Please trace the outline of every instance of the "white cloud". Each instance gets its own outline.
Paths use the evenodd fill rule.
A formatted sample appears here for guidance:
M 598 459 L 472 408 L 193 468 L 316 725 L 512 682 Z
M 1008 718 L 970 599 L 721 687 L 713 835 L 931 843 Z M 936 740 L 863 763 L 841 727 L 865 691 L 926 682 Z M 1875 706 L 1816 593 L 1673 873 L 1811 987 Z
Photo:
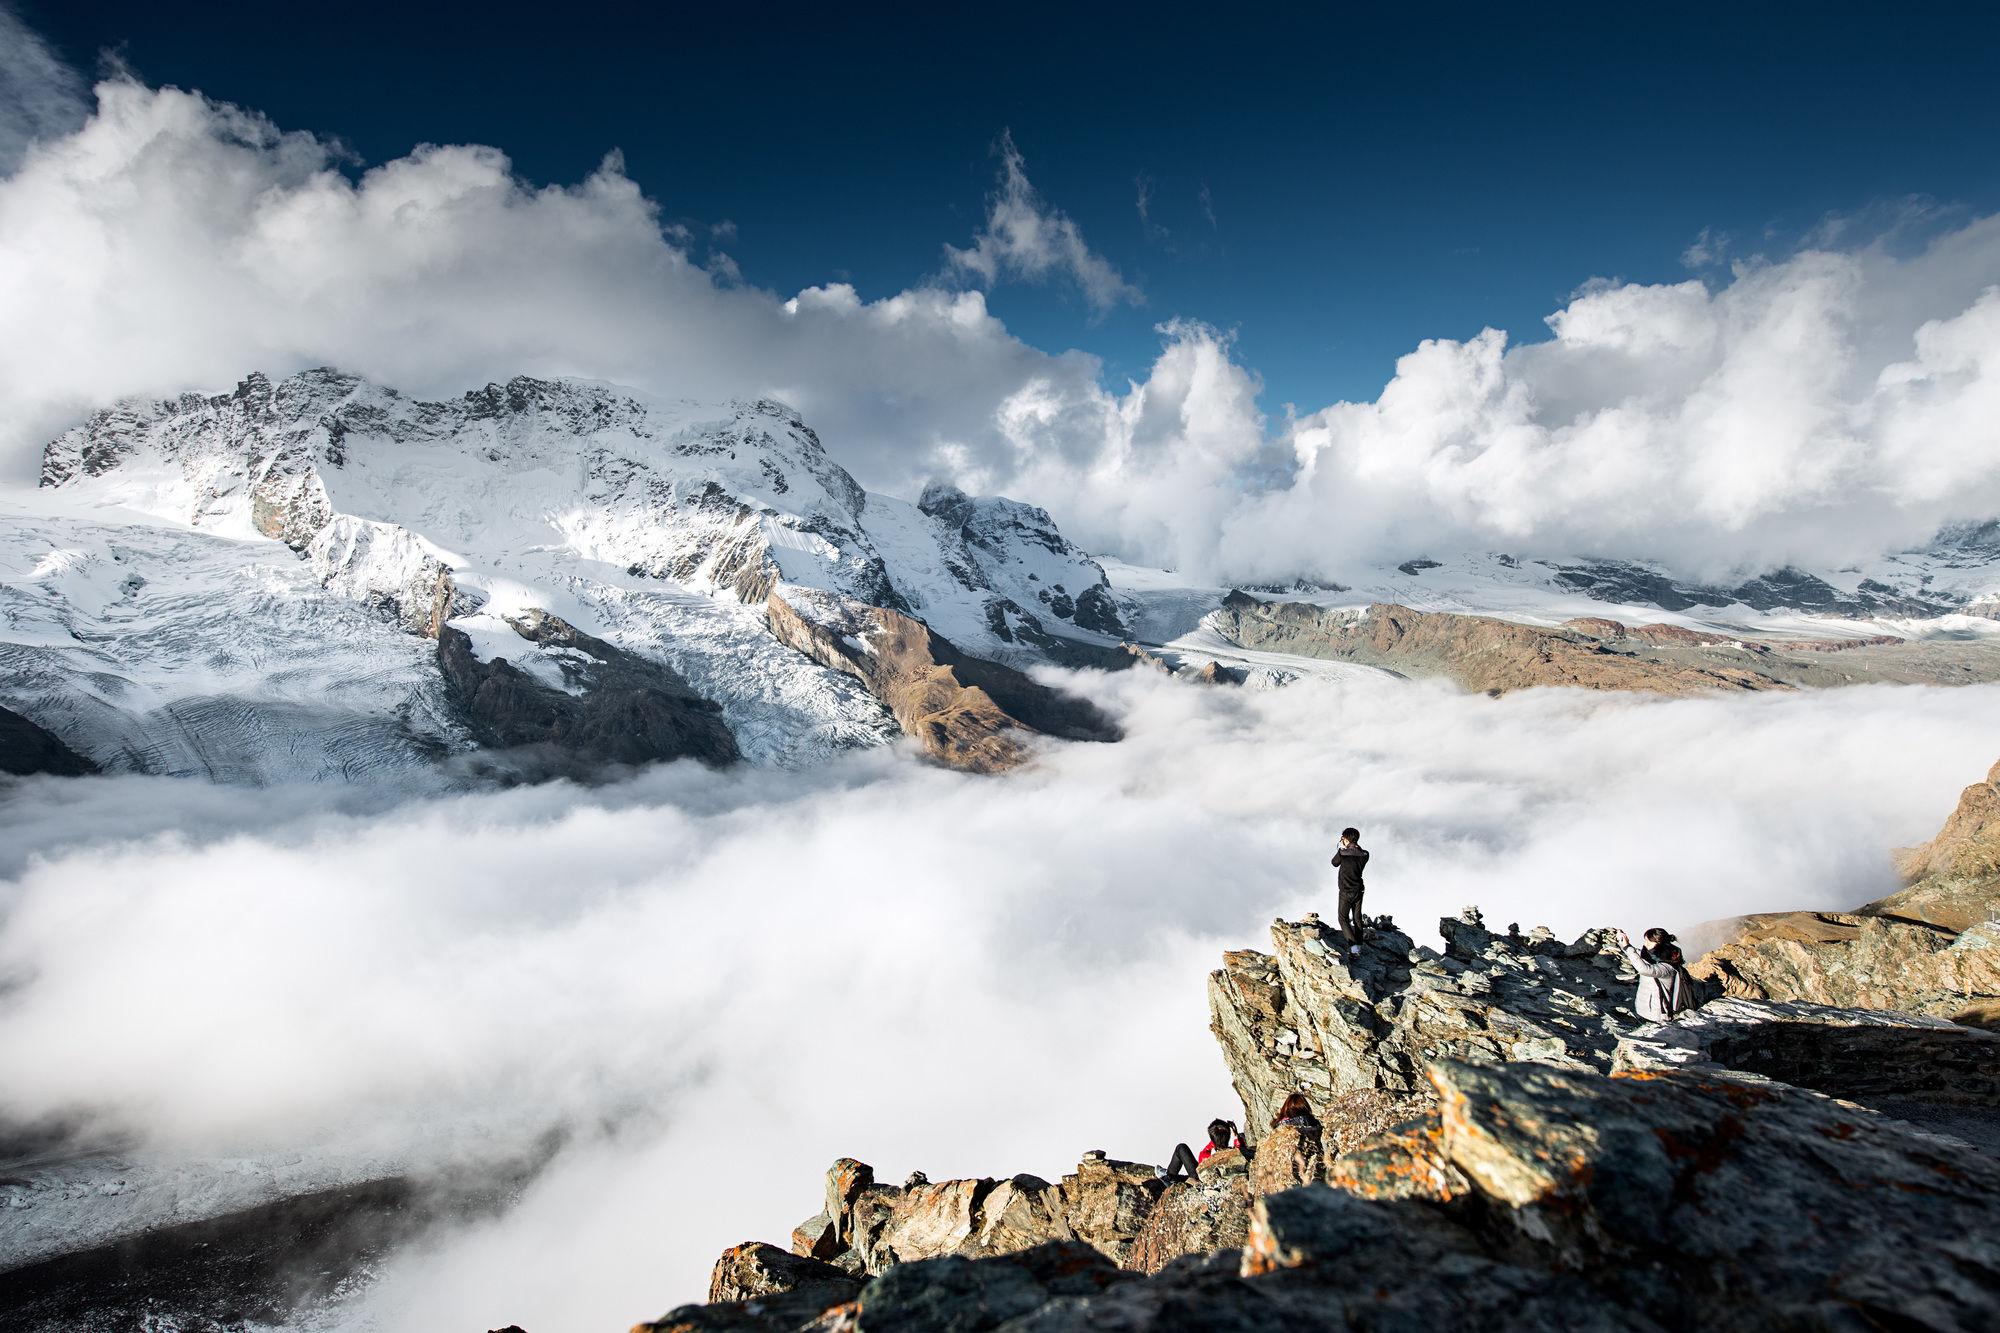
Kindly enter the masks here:
M 734 262 L 715 253 L 705 267 L 690 254 L 688 228 L 665 224 L 613 155 L 581 184 L 530 188 L 494 148 L 426 145 L 350 180 L 331 144 L 193 94 L 116 79 L 99 85 L 97 113 L 75 134 L 51 143 L 0 188 L 0 459 L 16 477 L 31 473 L 39 445 L 81 413 L 120 396 L 226 389 L 253 368 L 275 374 L 330 363 L 418 394 L 452 394 L 518 374 L 578 374 L 696 398 L 776 394 L 805 412 L 847 465 L 872 485 L 912 492 L 950 456 L 986 458 L 1007 453 L 997 408 L 1029 379 L 1094 385 L 1099 363 L 1081 352 L 1051 356 L 1019 342 L 987 310 L 981 293 L 920 289 L 869 302 L 845 284 L 811 288 L 788 301 L 736 283 Z
M 1340 403 L 1273 423 L 1258 410 L 1259 379 L 1228 337 L 1190 318 L 1164 322 L 1160 355 L 1141 381 L 1108 387 L 1093 355 L 1043 352 L 1012 336 L 978 292 L 922 287 L 872 301 L 837 282 L 781 297 L 740 283 L 734 258 L 692 252 L 693 234 L 638 190 L 615 155 L 578 185 L 530 188 L 493 148 L 426 145 L 351 179 L 333 146 L 240 109 L 119 79 L 100 85 L 98 112 L 76 133 L 45 142 L 0 189 L 0 460 L 17 477 L 30 473 L 39 444 L 83 412 L 117 396 L 227 388 L 245 373 L 332 363 L 420 394 L 450 394 L 517 374 L 578 374 L 691 397 L 775 394 L 804 411 L 838 458 L 870 486 L 908 495 L 934 474 L 1041 503 L 1093 548 L 1224 580 L 1341 574 L 1358 562 L 1471 546 L 1534 554 L 1658 557 L 1695 576 L 1796 563 L 1839 566 L 1926 539 L 1943 523 L 2000 515 L 1993 296 L 2000 279 L 2000 218 L 1971 219 L 1916 247 L 1905 207 L 1889 241 L 1738 263 L 1726 279 L 1661 285 L 1593 281 L 1551 317 L 1546 341 L 1517 344 L 1498 331 L 1421 343 L 1374 401 Z M 1001 182 L 986 229 L 954 262 L 964 276 L 1074 281 L 1097 308 L 1137 295 L 1033 189 L 1011 140 L 1001 141 Z
M 1099 254 L 1089 249 L 1076 222 L 1044 200 L 1026 176 L 1024 160 L 1008 132 L 1003 134 L 996 148 L 1002 159 L 1000 184 L 989 200 L 988 218 L 968 248 L 945 246 L 948 272 L 974 279 L 989 287 L 1005 279 L 1039 282 L 1061 279 L 1072 281 L 1093 309 L 1101 314 L 1120 304 L 1143 305 L 1145 295 Z M 1139 208 L 1143 220 L 1147 211 L 1145 188 L 1142 184 Z
M 889 1176 L 1063 1172 L 1089 1147 L 1152 1160 L 1233 1102 L 1206 1020 L 1203 980 L 1222 949 L 1258 945 L 1272 916 L 1328 908 L 1326 849 L 1339 826 L 1358 823 L 1373 851 L 1370 906 L 1421 932 L 1470 901 L 1498 922 L 1644 929 L 1761 908 L 1852 905 L 1893 887 L 1887 848 L 1925 837 L 1992 756 L 2000 688 L 1885 689 L 1670 701 L 1541 690 L 1498 700 L 1373 676 L 1256 694 L 1129 674 L 1077 680 L 1125 719 L 1131 739 L 1116 746 L 1067 746 L 1001 783 L 872 754 L 811 774 L 658 769 L 612 789 L 545 787 L 340 814 L 322 789 L 245 792 L 160 780 L 22 784 L 0 809 L 0 976 L 0 1115 L 96 1108 L 108 1125 L 197 1151 L 273 1142 L 303 1148 L 357 1128 L 434 1145 L 471 1123 L 529 1138 L 554 1120 L 574 1128 L 575 1144 L 511 1214 L 411 1254 L 364 1303 L 382 1327 L 619 1328 L 696 1295 L 718 1250 L 748 1237 L 776 1239 L 817 1208 L 819 1172 L 848 1152 Z
M 1016 427 L 1017 479 L 996 474 L 994 483 L 1070 500 L 1057 514 L 1106 548 L 1232 580 L 1344 574 L 1359 563 L 1469 547 L 1551 555 L 1598 554 L 1658 558 L 1698 577 L 1761 571 L 1789 563 L 1834 568 L 1924 542 L 1945 524 L 2000 516 L 2000 216 L 1946 231 L 1910 255 L 1882 243 L 1848 251 L 1808 250 L 1778 262 L 1742 263 L 1724 285 L 1592 282 L 1549 318 L 1550 340 L 1517 345 L 1493 328 L 1467 340 L 1429 339 L 1398 362 L 1395 376 L 1374 401 L 1340 403 L 1285 423 L 1291 464 L 1273 477 L 1245 371 L 1223 354 L 1214 374 L 1187 387 L 1186 418 L 1207 424 L 1154 450 L 1138 449 L 1117 427 L 1141 404 L 1170 393 L 1193 326 L 1175 325 L 1151 380 L 1120 400 L 1099 392 L 1034 415 L 1045 437 L 1025 448 Z
M 84 121 L 88 109 L 82 81 L 7 5 L 0 5 L 0 177 L 16 169 L 34 144 L 72 132 Z

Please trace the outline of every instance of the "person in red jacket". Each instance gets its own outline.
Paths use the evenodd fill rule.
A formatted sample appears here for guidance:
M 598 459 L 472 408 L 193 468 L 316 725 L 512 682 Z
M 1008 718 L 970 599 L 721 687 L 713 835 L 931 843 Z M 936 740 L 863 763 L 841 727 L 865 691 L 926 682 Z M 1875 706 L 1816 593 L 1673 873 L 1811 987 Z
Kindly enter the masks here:
M 1164 1178 L 1170 1183 L 1183 1177 L 1194 1174 L 1199 1164 L 1207 1161 L 1213 1153 L 1229 1148 L 1248 1153 L 1243 1140 L 1233 1123 L 1224 1119 L 1215 1119 L 1208 1126 L 1208 1141 L 1197 1156 L 1185 1143 L 1177 1144 Z

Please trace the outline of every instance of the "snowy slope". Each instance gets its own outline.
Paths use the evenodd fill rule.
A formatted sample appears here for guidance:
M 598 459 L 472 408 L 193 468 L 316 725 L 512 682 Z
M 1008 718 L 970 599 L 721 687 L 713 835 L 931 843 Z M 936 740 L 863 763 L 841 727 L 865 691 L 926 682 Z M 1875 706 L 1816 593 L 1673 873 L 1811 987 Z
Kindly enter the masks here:
M 769 636 L 760 607 L 773 590 L 813 589 L 915 614 L 968 652 L 1024 664 L 1115 645 L 1121 635 L 1102 570 L 1032 507 L 935 488 L 918 504 L 864 493 L 792 410 L 772 401 L 710 405 L 662 400 L 597 382 L 517 379 L 441 403 L 421 402 L 352 376 L 321 369 L 274 382 L 252 374 L 230 394 L 115 405 L 60 436 L 45 451 L 39 497 L 17 501 L 0 540 L 8 587 L 0 650 L 15 670 L 0 697 L 110 767 L 270 778 L 273 770 L 337 777 L 393 718 L 401 754 L 464 744 L 441 712 L 426 641 L 447 624 L 469 634 L 482 661 L 501 655 L 535 679 L 561 687 L 561 666 L 509 624 L 538 607 L 609 643 L 668 665 L 700 695 L 717 701 L 744 754 L 756 762 L 806 763 L 896 734 L 883 709 L 851 679 L 814 664 Z M 196 755 L 215 710 L 296 686 L 319 711 L 288 728 L 260 701 L 220 761 Z M 136 633 L 129 597 L 111 595 L 124 574 L 137 573 L 155 634 Z M 51 578 L 50 571 L 94 552 L 92 579 Z M 354 731 L 354 744 L 311 738 L 335 722 Z M 278 753 L 267 764 L 251 761 L 258 727 Z M 202 677 L 216 656 L 237 666 Z M 274 684 L 262 664 L 288 662 Z
M 1862 568 L 1814 573 L 1787 570 L 1726 588 L 1680 582 L 1654 566 L 1599 558 L 1519 559 L 1504 554 L 1468 553 L 1343 572 L 1341 584 L 1250 588 L 1258 596 L 1343 609 L 1393 602 L 1420 611 L 1483 615 L 1546 626 L 1581 617 L 1605 617 L 1630 624 L 1663 623 L 1730 635 L 1829 638 L 1966 636 L 2000 634 L 2000 524 L 1945 533 L 1928 548 L 1886 556 Z M 1219 647 L 1200 623 L 1231 589 L 1179 579 L 1174 573 L 1103 560 L 1122 614 L 1138 641 L 1201 653 Z

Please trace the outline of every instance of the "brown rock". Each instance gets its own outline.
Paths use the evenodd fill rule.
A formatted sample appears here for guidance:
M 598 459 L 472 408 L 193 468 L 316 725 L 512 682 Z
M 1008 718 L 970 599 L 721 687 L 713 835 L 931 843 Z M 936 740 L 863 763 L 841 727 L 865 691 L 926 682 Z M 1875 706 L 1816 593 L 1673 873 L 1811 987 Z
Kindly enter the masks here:
M 708 1299 L 711 1304 L 751 1300 L 787 1293 L 824 1297 L 825 1307 L 851 1298 L 863 1285 L 860 1280 L 833 1265 L 798 1255 L 761 1242 L 747 1242 L 725 1251 L 712 1270 Z
M 1910 886 L 1870 906 L 1879 913 L 1914 918 L 1959 932 L 1993 918 L 2000 907 L 2000 764 L 1996 764 L 1984 781 L 1968 786 L 1942 829 L 1930 842 L 1908 850 L 1898 859 Z
M 1084 1157 L 1075 1174 L 1064 1177 L 1062 1188 L 1067 1221 L 1074 1236 L 1099 1250 L 1115 1262 L 1122 1263 L 1130 1246 L 1165 1187 L 1154 1165 L 1114 1160 L 1095 1154 Z
M 1249 1173 L 1249 1189 L 1255 1195 L 1269 1194 L 1307 1183 L 1325 1183 L 1326 1165 L 1320 1124 L 1309 1121 L 1286 1121 L 1273 1128 L 1258 1142 Z
M 837 1258 L 843 1248 L 830 1219 L 823 1211 L 793 1230 L 791 1241 L 791 1253 L 830 1262 Z
M 1445 1203 L 1470 1193 L 1470 1184 L 1444 1152 L 1442 1129 L 1435 1114 L 1374 1133 L 1334 1160 L 1329 1169 L 1328 1182 L 1339 1189 L 1369 1200 L 1422 1198 Z
M 1580 618 L 1552 628 L 1484 616 L 1418 611 L 1400 605 L 1375 604 L 1360 612 L 1296 602 L 1269 602 L 1233 591 L 1209 622 L 1239 645 L 1371 665 L 1410 675 L 1447 677 L 1468 689 L 1492 693 L 1544 686 L 1641 691 L 1678 696 L 1711 692 L 1837 686 L 1870 681 L 1947 684 L 1993 679 L 2000 670 L 2000 653 L 1984 642 L 1946 643 L 1872 636 L 1805 641 L 1730 637 L 1661 624 L 1630 627 L 1599 617 Z
M 1241 1246 L 1246 1238 L 1251 1197 L 1249 1168 L 1241 1153 L 1231 1148 L 1213 1154 L 1192 1176 L 1168 1186 L 1146 1218 L 1123 1261 L 1126 1269 L 1153 1274 L 1177 1258 Z
M 921 621 L 897 611 L 809 590 L 788 588 L 772 594 L 765 604 L 771 630 L 780 640 L 826 666 L 858 678 L 932 758 L 953 767 L 984 773 L 1006 771 L 1026 761 L 1038 734 L 1076 740 L 1114 741 L 1120 734 L 1115 724 L 1088 701 L 1055 691 L 1004 665 L 965 655 Z

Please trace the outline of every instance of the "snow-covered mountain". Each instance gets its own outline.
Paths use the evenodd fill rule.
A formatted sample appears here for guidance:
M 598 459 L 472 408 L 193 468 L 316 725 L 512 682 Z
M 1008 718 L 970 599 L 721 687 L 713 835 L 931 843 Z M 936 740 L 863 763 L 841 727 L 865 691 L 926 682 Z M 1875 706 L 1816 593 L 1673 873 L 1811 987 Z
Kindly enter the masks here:
M 864 491 L 792 409 L 771 400 L 710 405 L 660 399 L 596 381 L 516 379 L 443 402 L 423 402 L 347 374 L 317 369 L 276 381 L 252 374 L 229 393 L 120 404 L 96 413 L 46 446 L 38 491 L 0 498 L 0 702 L 104 768 L 261 782 L 288 779 L 450 781 L 493 756 L 585 752 L 593 763 L 678 756 L 797 765 L 908 733 L 936 757 L 972 768 L 1008 767 L 1027 753 L 1014 732 L 1103 739 L 1111 723 L 1018 673 L 1039 663 L 1123 665 L 1122 640 L 1160 648 L 1142 660 L 1257 683 L 1364 668 L 1236 642 L 1213 613 L 1231 590 L 1091 557 L 1066 540 L 1043 509 L 933 484 L 914 502 Z M 1930 546 L 1843 571 L 1783 570 L 1720 587 L 1689 582 L 1641 561 L 1439 553 L 1256 594 L 1333 610 L 1380 603 L 1553 626 L 1589 616 L 1741 637 L 1991 639 L 2000 602 L 2000 522 L 1950 531 Z M 1987 678 L 1990 642 L 1979 654 L 1931 652 L 1914 678 Z
M 610 668 L 653 667 L 646 689 L 714 701 L 741 754 L 759 762 L 802 763 L 894 735 L 895 724 L 857 672 L 816 663 L 770 634 L 765 604 L 774 594 L 808 607 L 871 606 L 920 620 L 964 654 L 1019 665 L 1106 652 L 1123 635 L 1102 569 L 1063 538 L 1043 510 L 933 486 L 918 503 L 865 493 L 792 410 L 771 400 L 703 407 L 587 381 L 518 379 L 445 402 L 422 402 L 349 375 L 317 369 L 274 382 L 253 374 L 229 394 L 121 404 L 97 413 L 47 446 L 37 495 L 10 499 L 0 563 L 0 659 L 8 678 L 2 698 L 108 768 L 266 779 L 422 768 L 481 739 L 460 695 L 492 692 L 493 681 L 443 680 L 429 639 L 462 636 L 476 663 L 507 662 L 504 685 L 546 709 L 588 694 Z M 552 617 L 563 633 L 530 632 Z

